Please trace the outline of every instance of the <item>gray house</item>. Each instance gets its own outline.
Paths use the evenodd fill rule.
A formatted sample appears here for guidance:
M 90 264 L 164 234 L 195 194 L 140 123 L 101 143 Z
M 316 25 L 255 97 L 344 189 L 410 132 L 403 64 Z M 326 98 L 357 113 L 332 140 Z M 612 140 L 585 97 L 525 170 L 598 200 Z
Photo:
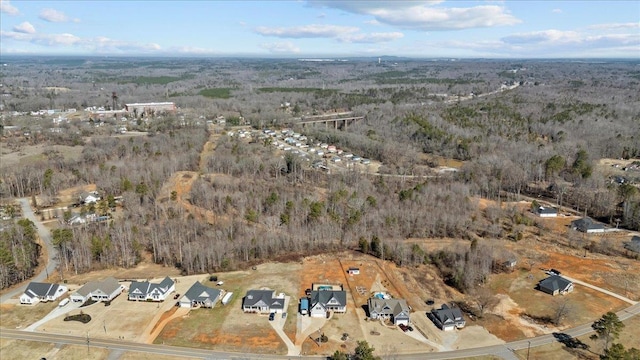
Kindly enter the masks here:
M 285 302 L 284 293 L 277 297 L 274 290 L 249 290 L 243 300 L 242 307 L 244 312 L 269 313 L 273 312 L 280 313 L 284 312 L 284 304 Z
M 71 296 L 71 300 L 75 302 L 81 302 L 83 303 L 88 300 L 107 302 L 112 300 L 124 290 L 123 286 L 113 277 L 110 277 L 103 280 L 89 282 L 75 292 Z
M 460 309 L 456 307 L 451 308 L 444 303 L 440 309 L 433 309 L 430 316 L 435 325 L 442 329 L 444 331 L 450 331 L 456 328 L 460 329 L 464 327 L 466 323 L 464 319 L 463 315 Z
M 133 281 L 130 286 L 128 299 L 134 301 L 164 301 L 169 294 L 175 290 L 175 283 L 170 277 L 166 277 L 159 283 L 141 282 Z
M 633 252 L 640 253 L 640 236 L 633 236 L 630 242 L 626 242 L 623 247 L 628 250 Z
M 199 282 L 195 282 L 179 300 L 179 307 L 190 307 L 188 308 L 198 307 L 213 308 L 221 296 L 221 291 L 217 289 L 207 287 L 203 285 Z
M 538 216 L 543 217 L 557 217 L 558 213 L 558 209 L 551 207 L 539 206 L 534 209 L 534 211 Z
M 309 298 L 311 307 L 310 312 L 310 317 L 325 317 L 328 311 L 342 313 L 346 312 L 346 306 L 347 302 L 346 297 L 346 291 L 322 290 L 319 291 L 311 291 Z
M 591 218 L 580 218 L 582 219 L 575 220 L 571 222 L 571 229 L 580 231 L 586 233 L 604 233 L 604 224 L 594 222 Z
M 553 275 L 549 277 L 540 281 L 538 285 L 538 289 L 546 293 L 553 295 L 561 294 L 563 295 L 573 291 L 574 287 L 573 283 L 565 278 L 561 276 L 557 275 Z
M 409 317 L 410 310 L 405 299 L 382 299 L 375 297 L 368 299 L 368 307 L 369 317 L 372 319 L 376 319 L 380 318 L 385 319 L 390 319 L 396 325 L 404 324 L 408 326 L 410 321 Z

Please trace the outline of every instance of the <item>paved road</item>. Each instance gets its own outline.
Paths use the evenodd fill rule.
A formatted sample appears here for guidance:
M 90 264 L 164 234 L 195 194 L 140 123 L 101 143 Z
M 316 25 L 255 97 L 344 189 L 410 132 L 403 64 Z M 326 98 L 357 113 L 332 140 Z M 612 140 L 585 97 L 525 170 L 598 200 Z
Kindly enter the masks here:
M 46 266 L 41 272 L 34 277 L 30 279 L 30 281 L 43 282 L 47 280 L 47 275 L 54 275 L 57 267 L 57 262 L 55 259 L 57 255 L 57 252 L 51 241 L 52 241 L 50 232 L 37 218 L 32 209 L 29 203 L 31 201 L 27 198 L 23 198 L 19 200 L 22 210 L 23 217 L 32 221 L 36 226 L 40 238 L 44 244 L 47 253 Z M 24 284 L 0 296 L 0 303 L 3 303 L 13 297 L 22 294 L 28 285 L 28 282 L 24 282 Z

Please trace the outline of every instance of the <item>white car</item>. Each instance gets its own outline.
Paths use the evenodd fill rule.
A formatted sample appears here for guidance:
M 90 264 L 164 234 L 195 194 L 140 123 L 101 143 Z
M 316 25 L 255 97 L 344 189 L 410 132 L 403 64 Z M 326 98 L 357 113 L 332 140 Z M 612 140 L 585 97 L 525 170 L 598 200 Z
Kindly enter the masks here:
M 66 298 L 64 299 L 60 302 L 58 306 L 61 307 L 63 307 L 67 305 L 70 301 L 70 299 L 68 298 Z

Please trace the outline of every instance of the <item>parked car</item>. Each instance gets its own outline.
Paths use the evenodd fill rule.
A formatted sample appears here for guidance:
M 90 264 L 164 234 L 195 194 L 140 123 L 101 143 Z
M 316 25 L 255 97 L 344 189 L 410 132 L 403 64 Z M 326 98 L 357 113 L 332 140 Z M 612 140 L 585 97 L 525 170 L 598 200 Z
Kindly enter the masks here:
M 180 296 L 180 294 L 178 293 L 176 293 L 173 298 L 174 299 L 178 299 Z
M 400 324 L 398 325 L 401 330 L 405 332 L 409 331 L 408 330 L 408 327 L 407 326 L 403 324 Z
M 282 318 L 285 319 L 287 315 L 287 313 L 285 312 L 282 313 Z
M 406 326 L 408 331 L 413 331 L 414 330 L 412 326 L 408 325 L 409 326 Z
M 269 317 L 269 321 L 274 321 L 275 317 L 275 313 L 270 313 Z
M 63 299 L 59 304 L 59 307 L 63 307 L 67 305 L 70 301 L 70 299 L 68 298 Z

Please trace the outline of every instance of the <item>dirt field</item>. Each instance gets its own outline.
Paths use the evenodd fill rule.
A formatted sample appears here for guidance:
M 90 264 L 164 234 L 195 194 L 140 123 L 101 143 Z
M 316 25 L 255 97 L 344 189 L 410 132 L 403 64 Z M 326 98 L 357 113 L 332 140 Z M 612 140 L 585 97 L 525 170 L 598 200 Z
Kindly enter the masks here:
M 59 301 L 53 301 L 55 302 L 41 303 L 34 305 L 6 304 L 0 304 L 0 326 L 4 328 L 11 328 L 22 329 L 39 320 L 50 312 L 58 305 Z

